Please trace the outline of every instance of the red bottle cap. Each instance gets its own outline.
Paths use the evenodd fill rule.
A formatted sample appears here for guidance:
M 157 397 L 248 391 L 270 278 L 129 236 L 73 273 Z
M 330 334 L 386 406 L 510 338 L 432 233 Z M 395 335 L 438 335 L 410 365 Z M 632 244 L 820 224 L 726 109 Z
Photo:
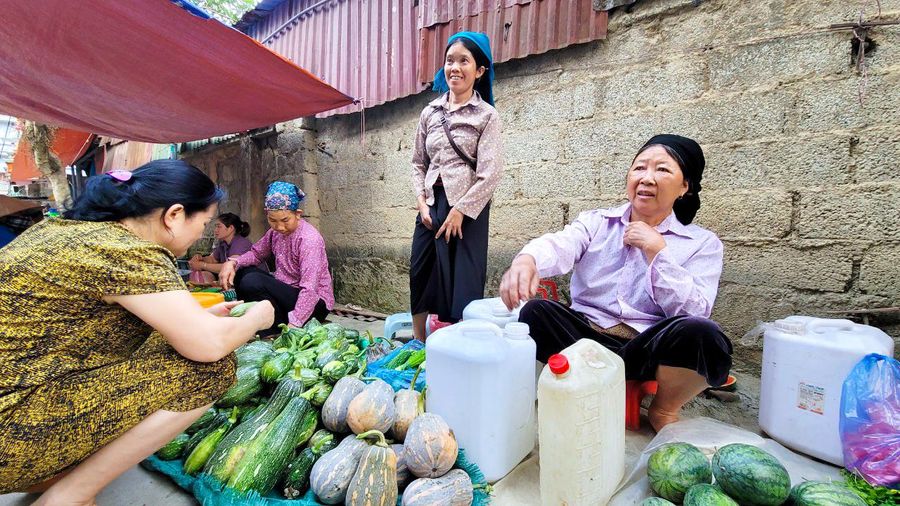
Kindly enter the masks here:
M 548 364 L 552 373 L 558 375 L 566 373 L 569 369 L 569 364 L 567 359 L 564 355 L 560 354 L 555 354 L 550 356 L 548 360 Z

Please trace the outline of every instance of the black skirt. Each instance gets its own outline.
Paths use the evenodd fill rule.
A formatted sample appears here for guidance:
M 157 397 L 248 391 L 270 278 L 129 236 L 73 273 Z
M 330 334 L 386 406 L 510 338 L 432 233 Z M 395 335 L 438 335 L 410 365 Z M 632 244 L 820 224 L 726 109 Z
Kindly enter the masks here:
M 688 316 L 676 316 L 663 319 L 631 339 L 616 336 L 595 330 L 584 315 L 554 301 L 532 300 L 525 305 L 520 312 L 519 321 L 529 324 L 531 338 L 535 340 L 537 347 L 537 359 L 545 363 L 549 356 L 559 352 L 582 338 L 595 340 L 620 356 L 625 364 L 626 378 L 630 380 L 654 380 L 659 365 L 691 369 L 705 377 L 709 386 L 719 386 L 725 383 L 732 364 L 732 344 L 718 324 L 707 318 Z
M 435 203 L 429 208 L 434 230 L 427 229 L 421 222 L 420 216 L 416 216 L 410 263 L 410 286 L 411 310 L 413 314 L 426 313 L 437 314 L 441 321 L 455 323 L 461 319 L 463 310 L 471 301 L 483 298 L 486 278 L 490 202 L 482 211 L 476 220 L 464 215 L 462 226 L 462 240 L 454 236 L 447 244 L 443 235 L 435 240 L 435 235 L 451 210 L 443 186 L 434 186 Z

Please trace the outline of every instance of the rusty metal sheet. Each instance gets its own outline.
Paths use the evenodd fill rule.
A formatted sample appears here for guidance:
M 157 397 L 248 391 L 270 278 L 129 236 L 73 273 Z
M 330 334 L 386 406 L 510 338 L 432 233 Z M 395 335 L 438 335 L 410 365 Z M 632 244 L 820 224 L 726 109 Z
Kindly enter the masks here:
M 490 37 L 494 62 L 499 63 L 577 44 L 606 38 L 608 13 L 594 10 L 592 0 L 535 0 L 530 2 L 516 3 L 506 8 L 485 9 L 475 15 L 463 16 L 452 15 L 450 22 L 424 27 L 420 30 L 418 76 L 420 82 L 431 82 L 436 71 L 442 64 L 445 45 L 450 35 L 462 30 L 485 32 Z M 458 6 L 459 2 L 443 2 L 450 6 Z
M 460 30 L 482 31 L 490 36 L 495 62 L 501 62 L 606 37 L 607 13 L 593 10 L 591 0 L 286 0 L 272 8 L 271 13 L 242 28 L 249 35 L 342 92 L 359 100 L 359 104 L 321 113 L 319 117 L 348 113 L 418 93 L 427 88 L 442 62 L 444 45 L 449 35 Z

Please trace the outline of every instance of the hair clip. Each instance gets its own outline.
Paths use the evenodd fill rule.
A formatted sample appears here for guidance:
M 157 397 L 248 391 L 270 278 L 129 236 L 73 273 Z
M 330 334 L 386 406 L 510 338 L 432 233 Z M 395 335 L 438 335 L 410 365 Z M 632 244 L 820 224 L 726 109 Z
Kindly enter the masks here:
M 132 172 L 125 170 L 114 170 L 107 173 L 108 176 L 116 180 L 121 182 L 125 182 L 129 181 L 132 177 Z

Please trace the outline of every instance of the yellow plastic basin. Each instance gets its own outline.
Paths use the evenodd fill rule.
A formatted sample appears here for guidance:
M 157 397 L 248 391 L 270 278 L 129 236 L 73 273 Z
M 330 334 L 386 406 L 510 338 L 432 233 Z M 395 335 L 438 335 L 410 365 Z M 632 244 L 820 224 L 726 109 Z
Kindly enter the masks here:
M 224 302 L 224 296 L 222 293 L 202 292 L 195 292 L 190 294 L 200 303 L 202 307 L 207 308 L 219 303 Z

